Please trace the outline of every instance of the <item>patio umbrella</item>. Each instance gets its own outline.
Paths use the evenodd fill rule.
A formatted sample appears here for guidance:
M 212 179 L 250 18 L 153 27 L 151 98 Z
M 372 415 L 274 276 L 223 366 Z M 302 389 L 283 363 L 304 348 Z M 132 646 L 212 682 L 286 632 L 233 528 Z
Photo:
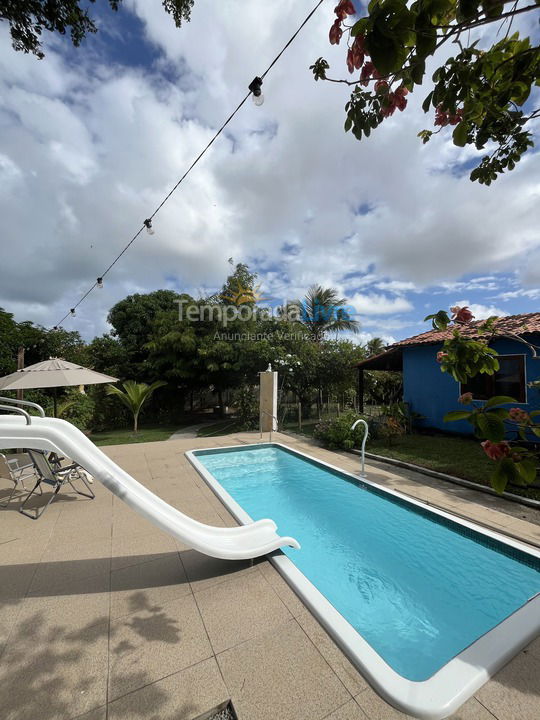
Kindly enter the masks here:
M 0 390 L 16 390 L 46 388 L 54 388 L 54 416 L 57 412 L 57 405 L 56 388 L 60 387 L 99 384 L 113 382 L 117 382 L 116 378 L 97 372 L 76 364 L 68 362 L 59 358 L 50 358 L 49 360 L 40 362 L 17 371 L 0 379 Z

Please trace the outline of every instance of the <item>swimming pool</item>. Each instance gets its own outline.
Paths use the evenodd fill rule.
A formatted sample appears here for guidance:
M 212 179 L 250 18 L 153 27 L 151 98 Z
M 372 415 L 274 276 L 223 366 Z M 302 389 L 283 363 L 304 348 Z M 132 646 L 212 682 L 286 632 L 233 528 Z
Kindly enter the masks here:
M 540 554 L 510 540 L 363 480 L 276 443 L 240 447 L 193 451 L 187 456 L 241 523 L 270 516 L 282 531 L 297 538 L 302 550 L 286 548 L 271 558 L 375 688 L 399 709 L 424 718 L 443 718 L 455 710 L 502 665 L 540 631 L 540 577 Z

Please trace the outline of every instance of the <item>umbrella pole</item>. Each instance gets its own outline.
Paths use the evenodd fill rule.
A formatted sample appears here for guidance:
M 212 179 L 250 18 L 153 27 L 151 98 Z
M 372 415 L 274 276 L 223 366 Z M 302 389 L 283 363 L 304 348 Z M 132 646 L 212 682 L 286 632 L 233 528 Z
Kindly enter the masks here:
M 53 415 L 55 419 L 57 416 L 57 388 L 55 387 L 53 391 Z

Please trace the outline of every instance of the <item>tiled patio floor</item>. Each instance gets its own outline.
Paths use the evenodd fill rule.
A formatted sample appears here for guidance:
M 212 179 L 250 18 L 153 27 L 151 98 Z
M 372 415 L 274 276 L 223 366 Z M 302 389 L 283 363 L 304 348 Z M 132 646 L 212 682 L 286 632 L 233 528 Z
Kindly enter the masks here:
M 231 697 L 240 720 L 391 720 L 403 717 L 374 693 L 267 560 L 230 562 L 206 558 L 158 531 L 97 483 L 94 502 L 64 493 L 37 523 L 17 513 L 17 503 L 0 513 L 0 720 L 132 720 L 193 720 Z M 244 433 L 224 438 L 180 440 L 106 448 L 107 453 L 140 481 L 181 510 L 206 523 L 230 526 L 234 521 L 183 456 L 186 449 L 259 441 L 258 435 Z M 533 511 L 464 488 L 445 485 L 440 481 L 378 464 L 368 467 L 370 478 L 540 545 L 540 528 Z M 538 720 L 540 716 L 540 642 L 538 638 L 490 681 L 453 717 L 465 720 Z M 358 458 L 322 450 L 295 438 L 277 435 L 275 439 L 295 446 L 349 470 L 358 470 Z M 0 479 L 0 491 L 8 486 Z

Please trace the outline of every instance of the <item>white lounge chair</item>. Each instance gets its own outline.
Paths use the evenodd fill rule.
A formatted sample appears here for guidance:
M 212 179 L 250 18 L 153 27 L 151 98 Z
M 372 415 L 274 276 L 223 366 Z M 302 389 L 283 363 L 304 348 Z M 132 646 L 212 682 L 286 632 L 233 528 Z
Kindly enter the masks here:
M 7 507 L 13 498 L 18 488 L 27 494 L 28 490 L 24 481 L 32 479 L 35 483 L 36 477 L 35 468 L 33 463 L 29 457 L 24 455 L 20 455 L 6 456 L 0 452 L 0 464 L 4 466 L 6 478 L 14 483 L 10 494 L 6 501 L 0 502 L 0 507 Z
M 37 477 L 35 485 L 21 504 L 19 511 L 23 514 L 33 519 L 38 519 L 57 496 L 61 488 L 68 483 L 77 494 L 94 500 L 95 495 L 89 485 L 86 474 L 76 462 L 62 467 L 58 461 L 55 462 L 56 468 L 52 465 L 44 452 L 29 449 L 28 453 L 33 463 Z M 33 509 L 26 509 L 26 505 L 36 492 L 42 493 L 41 486 L 44 483 L 51 486 L 52 491 L 49 499 L 43 506 Z M 78 490 L 72 482 L 80 480 L 87 489 L 88 493 Z

